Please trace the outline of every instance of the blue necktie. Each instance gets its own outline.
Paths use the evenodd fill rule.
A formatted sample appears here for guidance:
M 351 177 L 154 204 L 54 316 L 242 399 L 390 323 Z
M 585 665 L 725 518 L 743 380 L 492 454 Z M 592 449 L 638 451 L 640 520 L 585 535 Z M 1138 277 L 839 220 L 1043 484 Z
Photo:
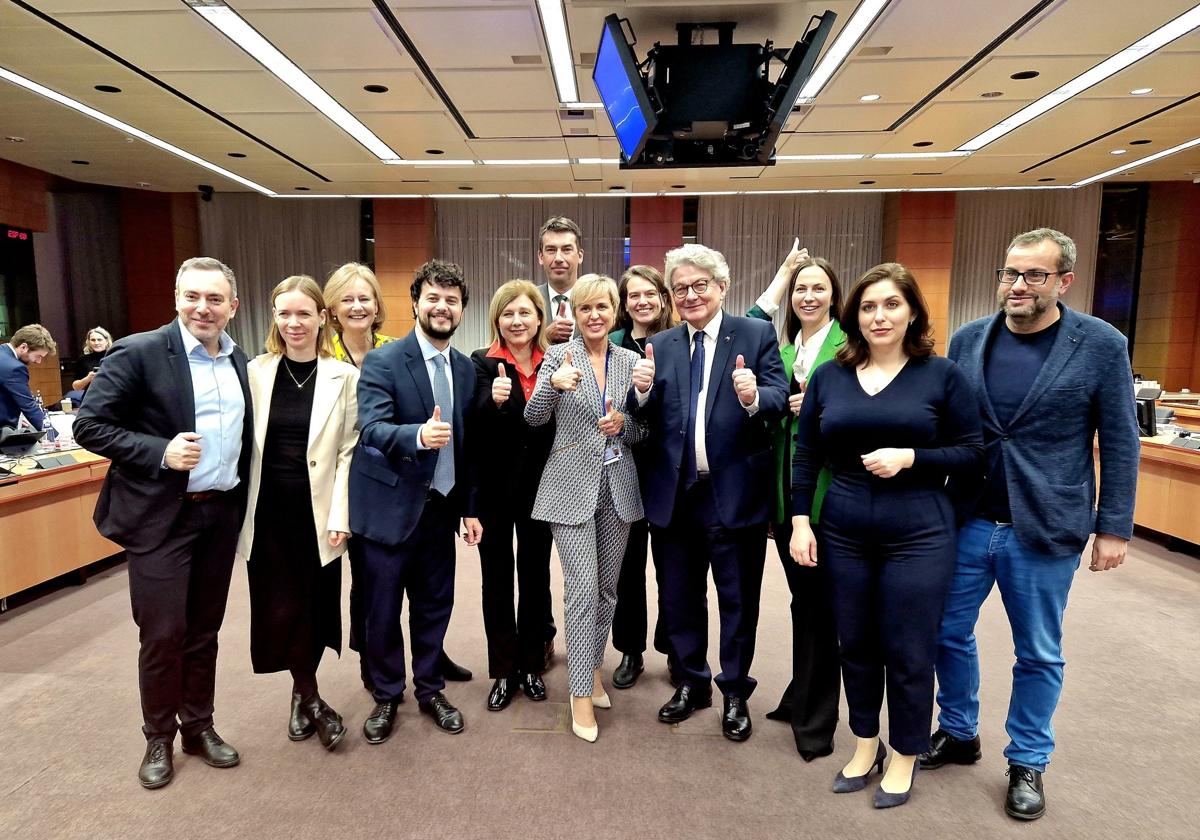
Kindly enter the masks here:
M 448 497 L 455 484 L 454 441 L 452 436 L 452 440 L 438 451 L 432 485 L 432 489 Z M 443 420 L 452 424 L 454 415 L 449 383 L 445 368 L 445 358 L 440 354 L 433 356 L 434 367 L 433 388 L 435 405 L 440 406 Z
M 697 331 L 694 336 L 694 350 L 691 355 L 690 370 L 690 389 L 688 418 L 685 445 L 685 486 L 689 488 L 697 481 L 696 441 L 698 412 L 698 405 L 703 387 L 705 356 L 703 331 Z

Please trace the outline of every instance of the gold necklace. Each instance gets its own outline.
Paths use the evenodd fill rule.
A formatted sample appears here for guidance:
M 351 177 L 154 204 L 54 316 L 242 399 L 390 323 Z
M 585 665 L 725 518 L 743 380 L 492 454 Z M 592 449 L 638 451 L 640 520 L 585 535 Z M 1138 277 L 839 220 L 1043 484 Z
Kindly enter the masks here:
M 286 357 L 283 357 L 283 363 L 286 371 L 298 389 L 302 389 L 315 375 L 316 371 L 316 365 L 303 382 L 298 381 L 291 370 Z

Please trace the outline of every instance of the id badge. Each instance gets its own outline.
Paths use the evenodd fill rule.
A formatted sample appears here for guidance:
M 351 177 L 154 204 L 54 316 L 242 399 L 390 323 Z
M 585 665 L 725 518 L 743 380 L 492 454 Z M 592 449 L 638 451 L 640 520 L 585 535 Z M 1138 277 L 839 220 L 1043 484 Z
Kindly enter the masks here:
M 614 438 L 608 441 L 604 452 L 603 465 L 609 465 L 617 462 L 621 460 L 623 456 L 623 452 L 620 444 L 618 440 Z

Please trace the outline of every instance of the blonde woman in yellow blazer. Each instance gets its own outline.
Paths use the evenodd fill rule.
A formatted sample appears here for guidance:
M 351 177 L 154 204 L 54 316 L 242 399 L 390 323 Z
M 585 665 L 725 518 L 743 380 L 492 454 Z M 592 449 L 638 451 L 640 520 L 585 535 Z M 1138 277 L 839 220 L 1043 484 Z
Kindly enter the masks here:
M 255 416 L 247 511 L 237 553 L 247 560 L 251 609 L 251 661 L 257 674 L 288 670 L 294 679 L 288 737 L 296 742 L 317 734 L 324 748 L 333 750 L 346 734 L 342 719 L 318 694 L 316 670 L 325 647 L 341 651 L 340 559 L 349 538 L 348 479 L 351 456 L 357 440 L 357 368 L 333 358 L 327 312 L 320 287 L 311 277 L 293 276 L 280 283 L 271 294 L 274 324 L 267 341 L 267 352 L 248 363 L 248 375 Z

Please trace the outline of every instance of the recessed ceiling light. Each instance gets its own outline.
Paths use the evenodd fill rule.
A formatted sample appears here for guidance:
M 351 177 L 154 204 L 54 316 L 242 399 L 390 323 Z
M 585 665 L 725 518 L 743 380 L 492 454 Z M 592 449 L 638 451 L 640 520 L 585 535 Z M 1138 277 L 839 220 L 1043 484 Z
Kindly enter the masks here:
M 933 141 L 924 140 L 926 141 L 918 141 L 911 144 L 915 147 L 927 147 L 933 145 Z
M 1129 94 L 1137 96 L 1144 95 L 1151 93 L 1155 89 L 1147 87 L 1132 89 Z
M 121 93 L 122 89 L 113 85 L 102 84 L 96 85 L 93 87 L 96 91 L 108 93 Z
M 72 160 L 71 163 L 77 165 L 90 165 L 90 161 L 84 160 Z
M 681 184 L 675 184 L 670 186 L 673 189 L 685 189 L 687 185 Z
M 465 186 L 460 186 L 457 188 L 461 191 L 472 191 L 474 188 L 471 186 L 467 186 L 463 185 Z
M 5 141 L 12 143 L 20 143 L 25 142 L 25 138 L 17 136 L 5 136 Z
M 1152 143 L 1152 141 L 1148 139 L 1140 139 L 1134 140 L 1129 142 L 1129 145 L 1144 145 Z
M 368 84 L 363 87 L 363 90 L 370 93 L 380 94 L 388 92 L 389 88 L 386 86 L 378 84 Z
M 1052 182 L 1056 180 L 1055 178 L 1051 177 L 1045 177 L 1037 179 L 1040 182 Z
M 611 191 L 620 191 L 624 190 L 624 187 L 620 185 L 612 185 L 607 188 Z
M 999 97 L 1003 95 L 1003 91 L 988 91 L 980 94 L 981 98 L 994 98 Z
M 1016 72 L 1010 76 L 1011 79 L 1016 80 L 1026 80 L 1035 78 L 1040 75 L 1040 71 L 1030 70 Z
M 1118 149 L 1114 149 L 1110 151 L 1110 155 L 1122 155 L 1127 153 L 1127 149 L 1119 148 Z
M 445 154 L 444 150 L 440 149 L 432 148 L 430 149 L 426 149 L 425 152 L 426 154 L 435 155 L 440 155 Z
M 882 97 L 878 94 L 865 94 L 867 95 L 860 96 L 859 100 L 863 102 L 870 102 L 879 100 Z
M 1162 47 L 1200 27 L 1200 6 L 1195 6 L 1142 38 L 1033 102 L 960 146 L 961 150 L 976 151 L 1076 96 L 1158 50 Z
M 247 158 L 246 154 L 238 152 L 231 152 L 226 154 L 228 157 L 241 159 L 242 158 Z
M 861 185 L 872 185 L 876 183 L 876 181 L 874 180 L 863 180 L 859 181 L 860 186 Z
M 857 45 L 890 0 L 862 0 L 820 60 L 799 93 L 798 103 L 810 102 L 815 98 Z
M 309 191 L 311 187 L 305 186 L 296 186 L 294 189 L 297 191 Z
M 579 98 L 575 75 L 574 61 L 567 22 L 562 0 L 538 0 L 537 5 L 544 36 L 549 53 L 551 68 L 560 102 L 576 102 Z

